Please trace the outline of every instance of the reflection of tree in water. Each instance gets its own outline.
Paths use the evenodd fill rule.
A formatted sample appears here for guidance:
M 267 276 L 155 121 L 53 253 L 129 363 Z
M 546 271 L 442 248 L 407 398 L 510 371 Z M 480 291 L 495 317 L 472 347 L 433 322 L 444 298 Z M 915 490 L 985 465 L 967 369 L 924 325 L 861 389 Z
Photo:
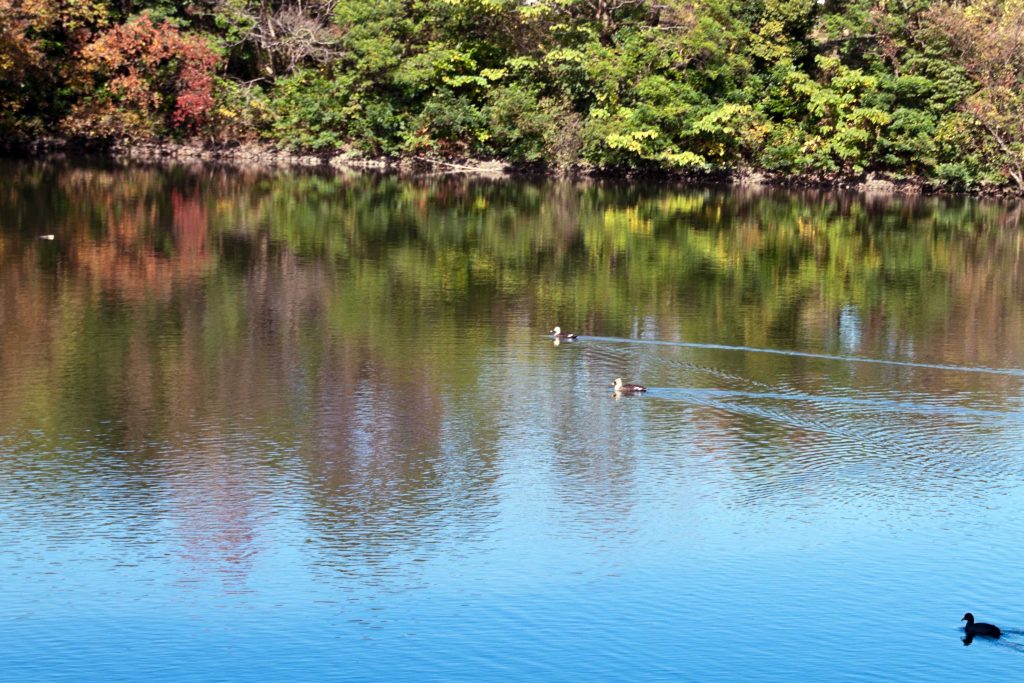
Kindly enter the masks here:
M 570 387 L 552 387 L 544 396 L 543 414 L 547 422 L 546 427 L 553 437 L 554 459 L 552 463 L 553 485 L 555 493 L 576 516 L 573 524 L 582 527 L 583 534 L 598 540 L 599 544 L 619 544 L 635 531 L 631 514 L 636 503 L 636 485 L 637 473 L 635 427 L 623 428 L 636 415 L 631 413 L 629 405 L 619 405 L 611 398 L 610 375 L 606 364 L 594 359 L 588 349 L 580 347 L 578 384 Z M 599 387 L 602 400 L 595 404 L 587 395 L 593 393 L 593 387 Z M 578 401 L 566 400 L 565 391 L 582 398 Z
M 312 530 L 323 550 L 317 563 L 336 573 L 407 573 L 413 569 L 405 564 L 411 554 L 421 560 L 439 552 L 456 553 L 465 535 L 474 536 L 492 517 L 495 474 L 487 440 L 478 441 L 486 420 L 461 425 L 460 409 L 450 404 L 444 381 L 435 368 L 384 358 L 370 345 L 331 349 L 332 357 L 314 378 L 316 415 L 310 424 L 304 451 L 313 503 L 308 513 Z
M 223 425 L 241 419 L 247 432 L 274 444 L 301 444 L 297 454 L 274 454 L 279 466 L 305 483 L 316 540 L 337 557 L 398 561 L 446 540 L 443 533 L 478 533 L 493 510 L 507 423 L 543 418 L 554 437 L 556 488 L 568 503 L 578 500 L 582 523 L 625 529 L 636 474 L 629 434 L 617 434 L 615 404 L 586 426 L 580 405 L 522 401 L 491 393 L 515 377 L 491 371 L 494 347 L 530 348 L 535 338 L 514 335 L 566 323 L 585 333 L 632 337 L 634 320 L 649 321 L 658 338 L 835 352 L 963 364 L 1015 366 L 1024 355 L 1024 280 L 1018 206 L 969 200 L 867 199 L 835 194 L 670 189 L 666 187 L 432 179 L 141 169 L 94 169 L 30 163 L 16 166 L 0 190 L 0 418 L 0 433 L 17 433 L 32 424 L 75 435 L 106 423 L 122 449 L 164 453 L 152 444 L 172 443 L 177 456 L 207 476 L 195 492 L 180 493 L 182 511 L 200 510 L 203 500 L 220 501 L 210 524 L 183 516 L 197 558 L 244 558 L 259 536 L 260 505 L 236 465 L 271 455 L 189 446 L 198 424 Z M 856 468 L 889 447 L 893 472 L 935 472 L 965 464 L 946 451 L 920 456 L 911 443 L 850 446 L 861 458 L 817 459 L 811 446 L 826 441 L 841 445 L 886 417 L 809 401 L 788 418 L 795 404 L 750 403 L 688 412 L 701 448 L 746 453 L 732 465 L 751 482 L 752 497 L 770 499 L 772 487 L 818 491 L 858 477 Z M 961 373 L 936 374 L 838 363 L 807 373 L 806 362 L 738 353 L 718 358 L 734 376 L 814 397 L 835 387 L 899 385 L 906 394 L 943 395 L 952 404 L 998 410 L 1016 400 L 1017 378 Z M 603 386 L 613 378 L 609 366 L 588 358 L 576 381 Z M 782 362 L 792 362 L 789 384 L 778 386 Z M 59 236 L 52 244 L 36 239 L 43 225 Z M 757 435 L 749 444 L 723 443 L 739 434 Z M 940 430 L 951 417 L 931 416 L 926 423 Z M 956 447 L 974 447 L 962 430 Z M 113 447 L 87 434 L 104 453 Z M 161 477 L 145 466 L 139 477 Z
M 182 559 L 187 563 L 187 571 L 179 580 L 181 584 L 202 583 L 219 578 L 225 592 L 244 592 L 254 559 L 260 550 L 258 526 L 266 513 L 266 503 L 255 492 L 266 486 L 264 468 L 253 467 L 253 456 L 243 453 L 238 440 L 222 433 L 201 434 L 196 439 L 181 443 L 168 443 L 166 452 L 169 459 L 187 458 L 187 468 L 169 467 L 163 474 L 167 481 L 166 513 L 173 523 Z

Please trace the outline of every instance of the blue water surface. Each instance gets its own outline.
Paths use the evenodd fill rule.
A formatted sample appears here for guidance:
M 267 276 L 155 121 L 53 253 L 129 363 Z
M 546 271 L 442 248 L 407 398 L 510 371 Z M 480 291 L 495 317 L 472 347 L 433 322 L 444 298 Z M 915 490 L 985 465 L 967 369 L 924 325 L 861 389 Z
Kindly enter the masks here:
M 1005 223 L 1010 207 L 963 200 L 893 200 L 881 206 L 838 196 L 447 180 L 418 181 L 6 161 L 10 185 L 0 199 L 0 605 L 0 681 L 459 681 L 1012 680 L 1024 663 L 1024 401 L 1024 281 L 1018 225 Z M 1003 639 L 961 642 L 964 611 L 1004 627 Z M 613 396 L 610 383 L 617 376 L 649 385 L 644 396 Z M 582 333 L 578 342 L 555 345 L 545 332 L 556 324 Z

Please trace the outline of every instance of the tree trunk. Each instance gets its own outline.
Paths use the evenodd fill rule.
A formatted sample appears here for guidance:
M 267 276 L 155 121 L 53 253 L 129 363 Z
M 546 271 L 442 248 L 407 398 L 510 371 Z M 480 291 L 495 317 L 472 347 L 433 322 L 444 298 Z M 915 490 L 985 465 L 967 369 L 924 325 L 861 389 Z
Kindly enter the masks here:
M 603 45 L 611 45 L 611 38 L 616 29 L 614 15 L 614 10 L 610 5 L 608 0 L 596 0 L 595 10 L 595 17 L 600 27 L 600 39 Z

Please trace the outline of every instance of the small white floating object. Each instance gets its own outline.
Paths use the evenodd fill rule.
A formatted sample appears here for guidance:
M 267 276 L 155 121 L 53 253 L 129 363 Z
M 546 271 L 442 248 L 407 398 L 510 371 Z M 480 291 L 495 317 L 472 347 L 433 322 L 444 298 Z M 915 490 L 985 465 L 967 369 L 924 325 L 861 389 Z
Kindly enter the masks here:
M 55 235 L 53 234 L 47 234 L 39 236 L 41 237 L 39 238 L 45 240 L 49 240 L 51 241 L 55 239 Z

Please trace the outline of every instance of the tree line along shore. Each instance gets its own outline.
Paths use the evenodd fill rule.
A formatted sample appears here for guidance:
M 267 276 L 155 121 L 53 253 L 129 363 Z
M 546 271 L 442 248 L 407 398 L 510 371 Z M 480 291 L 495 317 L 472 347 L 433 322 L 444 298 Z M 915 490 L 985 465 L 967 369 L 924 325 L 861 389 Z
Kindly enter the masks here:
M 153 154 L 240 157 L 311 160 L 382 164 L 387 160 L 479 169 L 460 160 L 497 160 L 514 168 L 547 171 L 626 172 L 827 184 L 879 183 L 896 188 L 1021 194 L 1024 190 L 1024 0 L 665 0 L 118 0 L 0 0 L 0 136 L 8 149 L 46 147 L 54 138 L 77 147 L 158 150 Z

